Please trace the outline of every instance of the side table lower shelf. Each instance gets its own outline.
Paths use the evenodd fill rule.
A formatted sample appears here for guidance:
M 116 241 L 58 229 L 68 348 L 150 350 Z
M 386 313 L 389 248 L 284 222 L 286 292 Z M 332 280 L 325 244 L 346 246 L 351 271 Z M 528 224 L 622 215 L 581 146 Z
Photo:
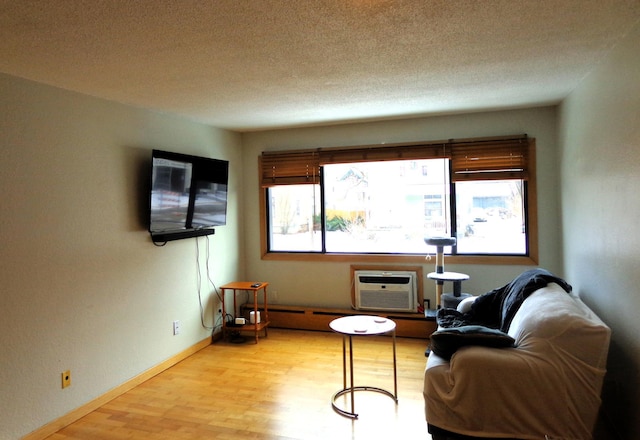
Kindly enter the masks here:
M 256 337 L 256 343 L 257 341 L 257 337 L 260 332 L 264 331 L 264 336 L 267 337 L 267 329 L 270 323 L 271 322 L 262 322 L 257 325 L 252 324 L 238 325 L 228 324 L 225 326 L 225 330 L 227 333 L 240 332 L 251 332 L 255 333 Z

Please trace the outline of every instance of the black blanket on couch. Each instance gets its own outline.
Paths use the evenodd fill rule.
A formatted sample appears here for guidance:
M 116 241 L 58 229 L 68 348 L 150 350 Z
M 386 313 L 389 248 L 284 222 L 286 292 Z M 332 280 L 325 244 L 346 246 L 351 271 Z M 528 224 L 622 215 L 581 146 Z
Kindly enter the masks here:
M 543 269 L 538 268 L 524 272 L 503 287 L 495 289 L 478 297 L 473 303 L 469 312 L 463 314 L 454 309 L 439 309 L 436 318 L 439 326 L 447 328 L 465 325 L 479 325 L 507 332 L 513 318 L 523 301 L 536 290 L 544 287 L 551 283 L 557 283 L 568 293 L 572 291 L 572 287 L 564 280 Z

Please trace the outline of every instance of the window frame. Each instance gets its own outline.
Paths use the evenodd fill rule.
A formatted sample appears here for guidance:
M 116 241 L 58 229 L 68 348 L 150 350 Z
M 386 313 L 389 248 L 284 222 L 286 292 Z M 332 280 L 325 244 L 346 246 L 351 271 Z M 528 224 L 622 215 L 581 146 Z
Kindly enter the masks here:
M 324 161 L 337 160 L 343 163 L 348 162 L 388 160 L 383 157 L 399 159 L 425 158 L 425 148 L 432 150 L 432 157 L 451 157 L 451 150 L 446 150 L 459 145 L 472 148 L 485 145 L 490 147 L 514 140 L 526 143 L 524 162 L 524 170 L 516 171 L 526 183 L 527 188 L 525 204 L 528 245 L 528 255 L 447 255 L 447 261 L 452 264 L 527 265 L 538 265 L 538 236 L 535 138 L 531 138 L 526 135 L 509 136 L 412 143 L 390 144 L 370 146 L 323 148 L 274 152 L 266 151 L 259 157 L 259 205 L 261 258 L 265 260 L 278 261 L 305 261 L 387 263 L 424 264 L 427 248 L 420 254 L 379 254 L 282 251 L 268 251 L 268 226 L 267 191 L 269 186 L 294 183 L 314 183 L 321 184 L 320 167 Z M 271 173 L 271 164 L 268 160 L 283 153 L 287 158 L 311 157 L 313 161 L 311 165 L 296 161 L 296 169 L 285 175 L 278 183 Z M 485 170 L 464 170 L 460 167 L 453 166 L 450 177 L 452 187 L 455 181 L 476 180 L 497 180 L 496 174 Z M 457 169 L 459 177 L 453 177 Z

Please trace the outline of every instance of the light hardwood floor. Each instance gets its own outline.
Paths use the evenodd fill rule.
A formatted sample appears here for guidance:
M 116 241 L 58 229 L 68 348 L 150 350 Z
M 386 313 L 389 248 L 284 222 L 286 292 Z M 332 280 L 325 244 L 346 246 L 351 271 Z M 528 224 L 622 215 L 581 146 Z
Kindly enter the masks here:
M 268 338 L 261 338 L 259 343 L 233 344 L 221 341 L 209 346 L 51 436 L 47 440 L 192 439 L 241 439 L 322 440 L 429 439 L 424 414 L 422 390 L 426 340 L 397 338 L 398 404 L 387 396 L 373 392 L 356 392 L 356 409 L 360 416 L 357 420 L 348 419 L 334 412 L 330 403 L 332 394 L 342 387 L 342 336 L 333 333 L 270 329 Z M 355 377 L 357 384 L 393 390 L 391 337 L 354 337 Z M 340 397 L 338 403 L 347 405 L 347 397 Z

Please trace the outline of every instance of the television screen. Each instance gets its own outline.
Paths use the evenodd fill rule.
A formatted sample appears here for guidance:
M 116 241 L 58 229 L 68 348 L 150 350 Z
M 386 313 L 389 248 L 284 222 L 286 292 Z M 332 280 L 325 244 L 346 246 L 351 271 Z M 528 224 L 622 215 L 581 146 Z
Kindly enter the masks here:
M 152 159 L 149 230 L 154 241 L 166 241 L 203 235 L 213 233 L 212 227 L 226 225 L 228 171 L 228 161 L 207 158 L 157 150 L 153 150 Z
M 192 224 L 195 227 L 206 227 L 214 225 L 224 225 L 226 222 L 226 208 L 227 188 L 226 184 L 202 181 L 196 182 L 195 200 Z

